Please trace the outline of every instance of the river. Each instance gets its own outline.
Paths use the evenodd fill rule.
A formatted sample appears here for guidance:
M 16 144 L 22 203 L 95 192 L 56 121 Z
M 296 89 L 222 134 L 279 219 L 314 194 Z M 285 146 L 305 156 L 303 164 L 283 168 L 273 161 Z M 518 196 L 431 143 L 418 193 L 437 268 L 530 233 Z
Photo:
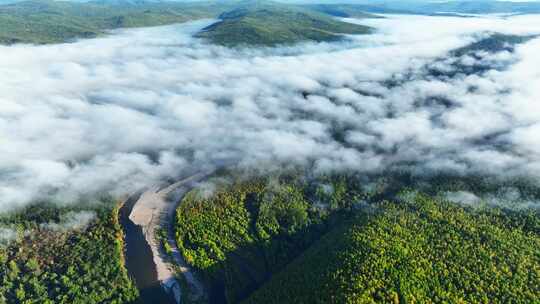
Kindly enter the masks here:
M 125 234 L 125 260 L 128 273 L 135 283 L 140 293 L 140 297 L 135 304 L 175 304 L 174 299 L 166 293 L 158 281 L 156 268 L 154 263 L 151 249 L 146 240 L 141 226 L 136 225 L 128 218 L 139 196 L 132 196 L 124 203 L 119 212 L 120 222 Z

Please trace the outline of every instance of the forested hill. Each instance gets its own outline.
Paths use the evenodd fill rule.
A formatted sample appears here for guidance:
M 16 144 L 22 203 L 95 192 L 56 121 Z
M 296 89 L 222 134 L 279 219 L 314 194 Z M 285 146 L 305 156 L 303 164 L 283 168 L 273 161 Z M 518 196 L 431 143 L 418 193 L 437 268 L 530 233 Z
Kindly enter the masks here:
M 271 46 L 281 44 L 291 44 L 304 41 L 333 41 L 342 39 L 344 34 L 365 34 L 370 32 L 370 28 L 365 26 L 343 22 L 317 12 L 278 4 L 263 3 L 265 4 L 250 5 L 226 12 L 218 17 L 223 20 L 202 30 L 197 36 L 209 40 L 214 43 L 231 46 L 242 45 L 262 45 Z
M 86 3 L 48 0 L 33 0 L 9 4 L 0 5 L 0 44 L 26 43 L 41 44 L 67 42 L 81 38 L 91 38 L 103 35 L 110 29 L 154 26 L 178 23 L 205 18 L 217 18 L 224 13 L 232 11 L 249 10 L 249 16 L 242 16 L 240 21 L 232 18 L 227 18 L 227 22 L 212 27 L 208 32 L 200 35 L 214 41 L 223 42 L 223 34 L 228 36 L 228 45 L 239 41 L 240 36 L 247 37 L 240 42 L 260 44 L 268 44 L 268 42 L 296 42 L 302 40 L 329 40 L 336 37 L 335 33 L 363 33 L 366 29 L 358 25 L 348 24 L 333 19 L 328 15 L 335 15 L 330 11 L 321 13 L 310 7 L 274 3 L 270 1 L 168 2 L 157 2 L 114 0 L 99 0 Z M 253 7 L 259 7 L 264 2 L 265 12 L 252 13 Z
M 0 44 L 25 43 L 42 44 L 51 43 L 66 42 L 78 38 L 89 38 L 102 35 L 109 29 L 163 25 L 182 22 L 195 19 L 214 17 L 220 8 L 216 5 L 208 3 L 195 5 L 170 2 L 166 3 L 154 3 L 132 4 L 120 3 L 116 4 L 90 3 L 78 3 L 63 1 L 36 0 L 0 6 Z
M 214 298 L 226 299 L 228 303 L 470 303 L 501 303 L 511 298 L 514 303 L 537 303 L 540 298 L 540 217 L 537 209 L 511 210 L 512 202 L 504 201 L 505 209 L 477 203 L 473 208 L 460 198 L 465 190 L 483 195 L 493 193 L 508 186 L 470 180 L 436 179 L 429 183 L 400 188 L 398 179 L 385 178 L 362 188 L 359 177 L 349 176 L 319 177 L 313 181 L 286 175 L 282 178 L 258 179 L 222 186 L 210 196 L 201 195 L 197 189 L 184 198 L 177 211 L 176 224 L 177 243 L 186 261 L 200 273 Z M 539 193 L 526 183 L 516 183 L 523 195 L 537 198 Z
M 531 213 L 514 214 L 496 210 L 475 211 L 425 196 L 409 193 L 410 200 L 397 203 L 384 202 L 376 205 L 374 211 L 360 213 L 357 217 L 346 222 L 327 235 L 250 297 L 245 303 L 503 303 L 509 301 L 513 303 L 537 303 L 539 299 L 540 267 L 540 252 L 539 217 Z
M 36 204 L 12 213 L 4 213 L 0 215 L 0 304 L 23 303 L 63 304 L 83 303 L 88 304 L 109 303 L 124 304 L 133 303 L 140 295 L 124 266 L 123 236 L 118 219 L 118 211 L 113 202 L 96 202 L 92 207 L 82 205 L 61 207 L 51 204 Z

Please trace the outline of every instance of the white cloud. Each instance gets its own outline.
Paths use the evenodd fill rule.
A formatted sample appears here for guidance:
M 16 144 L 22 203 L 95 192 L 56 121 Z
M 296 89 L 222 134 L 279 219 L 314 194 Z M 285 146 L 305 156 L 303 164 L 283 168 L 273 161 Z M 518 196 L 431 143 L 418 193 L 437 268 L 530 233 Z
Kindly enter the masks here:
M 445 200 L 452 202 L 468 205 L 476 205 L 480 203 L 482 199 L 478 197 L 474 194 L 469 192 L 463 191 L 457 191 L 455 192 L 446 192 L 443 196 Z
M 0 245 L 6 245 L 13 241 L 17 240 L 18 236 L 18 235 L 17 231 L 11 228 L 1 227 L 0 228 Z
M 399 16 L 390 18 L 365 21 L 381 30 L 373 35 L 352 37 L 353 41 L 339 44 L 308 44 L 277 49 L 229 49 L 209 45 L 190 37 L 192 32 L 204 26 L 204 22 L 119 32 L 109 37 L 58 45 L 0 47 L 0 209 L 6 210 L 10 207 L 46 197 L 58 200 L 76 201 L 80 196 L 107 193 L 118 195 L 137 190 L 146 185 L 207 166 L 236 165 L 260 170 L 269 165 L 313 165 L 315 170 L 380 170 L 404 162 L 417 162 L 416 170 L 451 170 L 534 174 L 540 166 L 540 142 L 536 134 L 540 122 L 539 93 L 535 88 L 540 86 L 538 39 L 517 48 L 515 53 L 487 55 L 480 59 L 468 58 L 468 66 L 477 63 L 501 64 L 510 67 L 474 76 L 458 74 L 443 80 L 430 75 L 426 66 L 444 72 L 452 72 L 458 59 L 439 60 L 450 51 L 477 39 L 476 33 L 486 31 L 522 34 L 540 32 L 540 18 L 529 16 L 506 18 L 463 18 Z
M 61 219 L 59 223 L 53 222 L 44 223 L 40 224 L 40 228 L 43 229 L 60 232 L 72 230 L 84 230 L 94 221 L 96 217 L 96 213 L 92 211 L 80 211 L 78 212 L 69 212 L 61 216 Z

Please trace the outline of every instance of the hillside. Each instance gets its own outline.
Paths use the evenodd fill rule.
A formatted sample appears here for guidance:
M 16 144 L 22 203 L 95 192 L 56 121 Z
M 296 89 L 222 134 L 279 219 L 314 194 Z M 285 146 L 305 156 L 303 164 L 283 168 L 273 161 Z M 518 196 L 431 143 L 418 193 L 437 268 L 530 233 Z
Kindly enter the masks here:
M 514 53 L 517 47 L 537 37 L 533 36 L 508 35 L 500 33 L 488 33 L 479 33 L 476 41 L 459 48 L 453 50 L 449 52 L 450 58 L 453 58 L 451 63 L 452 69 L 448 70 L 439 68 L 443 62 L 449 62 L 447 57 L 441 57 L 432 64 L 427 67 L 427 70 L 430 75 L 436 77 L 442 81 L 444 81 L 457 75 L 483 75 L 494 70 L 503 71 L 510 67 L 508 63 L 499 62 L 497 65 L 489 58 L 495 54 L 503 54 Z
M 474 55 L 475 52 L 484 52 L 495 53 L 505 51 L 509 52 L 513 52 L 516 46 L 520 44 L 525 43 L 532 39 L 536 38 L 538 36 L 527 36 L 509 35 L 498 33 L 492 33 L 486 37 L 470 44 L 464 47 L 458 49 L 452 52 L 452 55 L 458 57 L 466 55 Z
M 268 278 L 282 269 L 343 218 L 347 216 L 350 207 L 341 203 L 358 200 L 363 195 L 343 178 L 323 179 L 307 183 L 293 176 L 275 179 L 271 177 L 248 181 L 240 181 L 223 189 L 208 197 L 196 190 L 185 197 L 177 211 L 176 234 L 178 246 L 187 262 L 199 271 L 211 292 L 210 297 L 213 303 L 220 302 L 236 303 L 245 298 L 264 283 Z M 325 205 L 317 208 L 313 206 L 314 200 Z M 329 188 L 337 190 L 330 193 Z
M 450 193 L 474 193 L 486 195 L 514 186 L 526 197 L 538 197 L 539 193 L 525 182 L 517 181 L 505 185 L 476 179 L 458 179 L 450 177 L 436 177 L 428 183 L 414 183 L 404 176 L 386 176 L 364 187 L 360 176 L 348 175 L 319 177 L 307 180 L 297 174 L 255 179 L 220 185 L 217 178 L 215 192 L 209 194 L 197 189 L 185 197 L 177 211 L 176 236 L 179 247 L 187 262 L 199 272 L 210 290 L 213 303 L 239 303 L 373 303 L 405 303 L 446 302 L 493 303 L 511 297 L 518 303 L 530 303 L 540 298 L 536 287 L 540 281 L 540 218 L 537 210 L 513 211 L 480 204 L 475 208 L 459 205 Z M 406 190 L 409 186 L 421 192 Z M 506 201 L 506 207 L 516 203 Z
M 106 30 L 121 28 L 155 26 L 189 21 L 195 19 L 215 17 L 221 9 L 217 4 L 206 3 L 193 5 L 170 2 L 166 3 L 153 3 L 127 4 L 123 2 L 116 4 L 102 3 L 98 2 L 92 3 L 79 3 L 63 1 L 36 0 L 0 6 L 0 44 L 27 43 L 40 44 L 66 42 L 78 38 L 90 38 L 105 34 Z
M 0 217 L 0 303 L 42 303 L 46 304 L 79 303 L 132 303 L 138 296 L 138 291 L 133 282 L 129 277 L 124 266 L 122 230 L 117 220 L 117 209 L 111 207 L 112 203 L 85 208 L 77 207 L 60 207 L 53 205 L 40 205 L 30 206 L 18 212 L 8 214 L 4 213 Z
M 365 34 L 371 32 L 369 27 L 346 23 L 313 11 L 290 7 L 284 7 L 280 5 L 271 5 L 264 4 L 239 8 L 219 15 L 222 20 L 204 29 L 195 36 L 207 39 L 214 43 L 228 46 L 247 45 L 258 45 L 273 46 L 283 44 L 291 44 L 304 41 L 334 41 L 343 39 L 343 34 Z
M 516 213 L 498 210 L 473 210 L 433 199 L 427 196 L 408 193 L 409 200 L 396 203 L 384 202 L 375 205 L 375 211 L 362 213 L 328 234 L 248 299 L 245 303 L 447 303 L 500 303 L 510 301 L 514 303 L 535 303 L 539 300 L 540 268 L 540 240 L 538 215 L 533 213 Z
M 103 35 L 110 29 L 166 25 L 204 18 L 224 18 L 223 22 L 215 24 L 197 35 L 218 43 L 227 45 L 246 44 L 257 44 L 270 45 L 308 40 L 327 41 L 339 39 L 341 34 L 359 34 L 367 32 L 367 28 L 338 21 L 309 8 L 301 8 L 296 6 L 255 1 L 198 2 L 193 3 L 132 1 L 123 0 L 113 1 L 93 1 L 87 3 L 45 0 L 31 0 L 9 4 L 0 5 L 0 44 L 28 43 L 37 44 L 59 43 L 81 38 L 91 38 Z M 327 7 L 322 13 L 332 14 L 331 8 Z M 368 17 L 358 12 L 357 17 Z
M 370 13 L 367 13 L 368 10 L 373 10 L 373 7 L 361 5 L 349 4 L 311 4 L 302 6 L 311 10 L 332 16 L 344 18 L 384 18 L 381 16 Z M 390 13 L 393 11 L 389 10 L 387 11 L 380 11 L 386 13 Z

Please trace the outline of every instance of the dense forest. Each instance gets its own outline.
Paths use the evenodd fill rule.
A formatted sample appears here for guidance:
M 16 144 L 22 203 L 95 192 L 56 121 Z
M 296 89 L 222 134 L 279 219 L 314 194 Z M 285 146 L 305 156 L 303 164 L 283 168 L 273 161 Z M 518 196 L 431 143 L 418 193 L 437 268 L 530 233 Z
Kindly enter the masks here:
M 274 4 L 253 2 L 252 4 L 222 13 L 219 17 L 220 21 L 209 26 L 200 31 L 196 36 L 207 39 L 214 43 L 228 46 L 249 45 L 256 45 L 273 46 L 285 44 L 292 44 L 304 41 L 337 41 L 346 38 L 341 34 L 364 34 L 371 33 L 372 29 L 366 26 L 349 23 L 340 21 L 323 14 L 302 8 Z
M 537 230 L 540 223 L 538 216 L 525 213 L 519 216 L 511 215 L 513 221 L 506 221 L 505 212 L 499 209 L 476 211 L 454 204 L 436 200 L 423 194 L 407 193 L 408 199 L 397 202 L 382 202 L 374 205 L 375 212 L 362 212 L 334 230 L 252 296 L 246 303 L 435 303 L 538 303 L 540 299 L 540 235 Z
M 0 6 L 0 44 L 29 43 L 35 44 L 58 43 L 70 41 L 81 38 L 91 38 L 106 34 L 107 30 L 122 28 L 126 28 L 163 25 L 184 22 L 195 19 L 208 18 L 217 15 L 221 7 L 207 3 L 199 5 L 172 3 L 154 3 L 146 2 L 139 5 L 116 5 L 104 2 L 81 3 L 77 2 L 41 0 L 34 0 Z
M 247 296 L 273 275 L 279 271 L 350 213 L 356 203 L 361 203 L 369 194 L 361 191 L 352 181 L 344 176 L 331 178 L 324 177 L 311 181 L 295 176 L 286 176 L 281 178 L 267 177 L 244 181 L 239 181 L 207 196 L 204 190 L 196 189 L 185 197 L 177 211 L 176 235 L 179 248 L 188 262 L 200 272 L 214 294 L 224 293 L 229 303 L 235 303 Z
M 177 211 L 176 234 L 179 247 L 186 259 L 201 275 L 214 295 L 222 293 L 228 303 L 386 303 L 423 303 L 430 302 L 469 303 L 492 303 L 497 302 L 532 303 L 540 301 L 540 218 L 538 209 L 523 207 L 519 202 L 538 195 L 537 189 L 524 181 L 515 180 L 503 185 L 475 178 L 432 177 L 429 183 L 416 183 L 406 176 L 380 178 L 375 182 L 362 184 L 362 179 L 356 176 L 332 176 L 306 179 L 293 175 L 236 181 L 231 183 L 214 182 L 211 192 L 205 187 L 195 190 L 185 197 Z M 467 200 L 463 190 L 477 192 L 479 199 L 473 203 Z M 521 197 L 505 195 L 509 188 L 519 192 Z M 405 185 L 427 191 L 410 191 Z
M 116 304 L 129 303 L 138 297 L 138 292 L 123 266 L 123 238 L 121 229 L 117 220 L 118 208 L 112 208 L 113 203 L 100 204 L 87 207 L 61 207 L 47 204 L 30 206 L 16 212 L 2 215 L 0 219 L 0 231 L 3 235 L 0 251 L 0 303 L 56 303 L 112 303 Z
M 325 41 L 338 39 L 340 33 L 367 33 L 367 27 L 343 22 L 330 18 L 325 11 L 316 10 L 308 6 L 300 6 L 268 1 L 264 2 L 256 0 L 221 2 L 205 1 L 195 2 L 107 1 L 75 2 L 44 0 L 29 0 L 0 6 L 0 44 L 13 44 L 20 43 L 43 44 L 68 42 L 78 39 L 102 36 L 112 29 L 156 26 L 172 24 L 207 18 L 220 18 L 225 19 L 202 32 L 198 35 L 220 44 L 233 45 L 241 44 L 272 45 L 278 43 L 291 43 L 308 40 Z M 367 14 L 356 14 L 357 17 L 372 17 Z
M 432 176 L 429 180 L 398 174 L 367 178 L 357 175 L 306 176 L 302 172 L 246 178 L 231 172 L 221 172 L 185 195 L 177 210 L 175 224 L 178 245 L 187 262 L 195 269 L 207 287 L 211 302 L 248 303 L 493 303 L 540 303 L 540 218 L 538 206 L 534 204 L 540 196 L 539 188 L 524 180 L 516 179 L 503 183 L 475 177 Z M 0 303 L 131 303 L 138 298 L 138 291 L 124 268 L 122 232 L 118 222 L 118 210 L 112 202 L 78 206 L 34 205 L 0 216 Z

